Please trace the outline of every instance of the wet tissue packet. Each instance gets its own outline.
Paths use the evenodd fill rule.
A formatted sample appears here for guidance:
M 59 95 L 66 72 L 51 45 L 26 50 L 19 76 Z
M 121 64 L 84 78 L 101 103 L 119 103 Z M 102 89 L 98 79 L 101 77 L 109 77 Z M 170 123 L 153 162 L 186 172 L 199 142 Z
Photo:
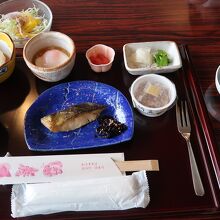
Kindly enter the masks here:
M 11 203 L 12 217 L 22 217 L 43 214 L 48 214 L 69 211 L 90 211 L 113 210 L 122 210 L 141 207 L 144 208 L 149 204 L 150 199 L 148 181 L 145 171 L 138 171 L 140 172 L 135 172 L 131 175 L 127 176 L 121 176 L 97 178 L 92 179 L 57 182 L 52 183 L 22 184 L 15 184 L 12 188 Z

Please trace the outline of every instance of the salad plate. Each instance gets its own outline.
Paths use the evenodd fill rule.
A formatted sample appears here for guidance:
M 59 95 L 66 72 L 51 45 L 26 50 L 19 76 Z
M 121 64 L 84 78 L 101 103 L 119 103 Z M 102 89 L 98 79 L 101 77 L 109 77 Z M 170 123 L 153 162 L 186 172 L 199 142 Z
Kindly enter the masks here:
M 134 131 L 134 122 L 132 109 L 126 97 L 117 89 L 109 85 L 93 81 L 83 80 L 85 81 L 76 81 L 60 84 L 49 89 L 42 93 L 28 109 L 25 116 L 25 127 L 24 132 L 25 140 L 29 149 L 35 151 L 50 151 L 71 150 L 100 147 L 104 146 L 117 144 L 131 139 Z M 96 120 L 76 130 L 65 132 L 59 132 L 53 133 L 41 124 L 41 118 L 47 115 L 67 108 L 70 106 L 87 102 L 102 104 L 108 107 L 100 114 L 104 116 L 105 115 L 112 116 L 120 122 L 125 124 L 128 128 L 124 132 L 117 136 L 110 138 L 99 137 L 96 133 L 96 129 L 98 126 L 98 121 Z

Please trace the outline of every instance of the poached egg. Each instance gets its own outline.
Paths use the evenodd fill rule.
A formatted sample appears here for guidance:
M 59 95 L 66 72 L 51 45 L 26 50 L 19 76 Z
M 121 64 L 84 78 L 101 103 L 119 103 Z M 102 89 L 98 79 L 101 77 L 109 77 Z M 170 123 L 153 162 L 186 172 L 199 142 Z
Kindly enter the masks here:
M 46 68 L 50 68 L 54 67 L 59 66 L 66 62 L 68 59 L 69 58 L 67 54 L 60 50 L 56 49 L 50 49 L 48 50 L 47 50 L 35 59 L 35 65 L 41 67 Z

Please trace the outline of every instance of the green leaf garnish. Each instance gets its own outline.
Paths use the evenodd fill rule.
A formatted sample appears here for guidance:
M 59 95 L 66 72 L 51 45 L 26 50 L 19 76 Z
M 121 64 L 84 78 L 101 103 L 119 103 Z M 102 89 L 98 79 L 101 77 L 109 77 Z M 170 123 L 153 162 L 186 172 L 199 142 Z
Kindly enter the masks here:
M 167 65 L 171 62 L 170 61 L 167 54 L 164 50 L 158 50 L 156 54 L 154 56 L 154 60 L 158 67 L 160 67 L 169 66 Z

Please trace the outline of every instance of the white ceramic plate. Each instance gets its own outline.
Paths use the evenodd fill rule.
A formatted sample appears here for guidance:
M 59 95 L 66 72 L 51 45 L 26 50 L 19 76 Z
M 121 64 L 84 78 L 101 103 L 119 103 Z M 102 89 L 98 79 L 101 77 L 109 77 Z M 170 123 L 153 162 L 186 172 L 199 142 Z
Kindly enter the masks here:
M 142 75 L 150 73 L 162 73 L 173 72 L 177 70 L 182 67 L 182 63 L 179 51 L 177 46 L 175 42 L 171 41 L 156 41 L 152 42 L 148 42 L 130 43 L 124 45 L 123 48 L 123 53 L 125 66 L 128 72 L 133 75 Z M 170 62 L 168 66 L 163 67 L 159 67 L 154 64 L 148 67 L 132 68 L 131 65 L 131 56 L 138 48 L 150 48 L 152 53 L 154 53 L 158 50 L 162 50 L 166 51 L 170 60 Z

